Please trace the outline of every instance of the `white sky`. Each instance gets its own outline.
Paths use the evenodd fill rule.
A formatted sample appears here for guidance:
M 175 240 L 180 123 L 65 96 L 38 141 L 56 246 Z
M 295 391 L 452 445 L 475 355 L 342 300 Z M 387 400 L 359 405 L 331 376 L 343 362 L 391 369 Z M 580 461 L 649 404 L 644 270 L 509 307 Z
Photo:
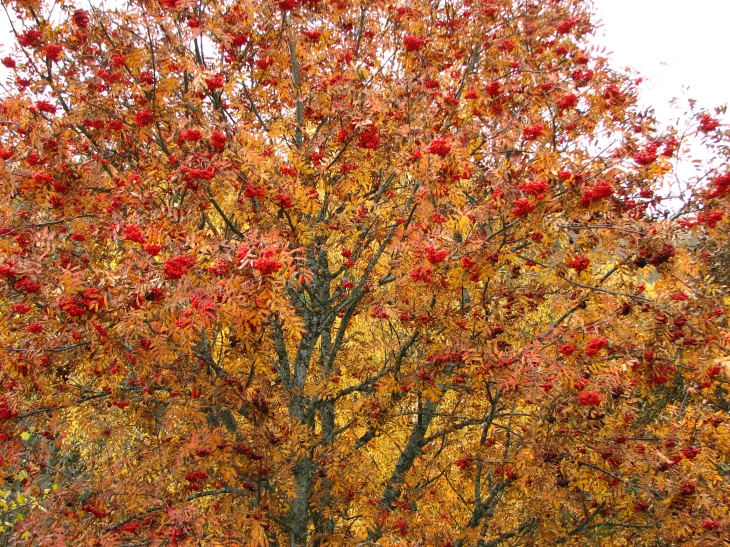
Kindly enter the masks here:
M 686 107 L 688 98 L 696 99 L 698 108 L 710 109 L 730 102 L 730 0 L 593 0 L 597 14 L 596 21 L 602 20 L 603 26 L 596 35 L 595 42 L 606 47 L 615 68 L 630 66 L 636 69 L 645 80 L 641 87 L 641 104 L 654 106 L 660 121 L 666 123 L 679 112 L 669 108 L 669 101 L 676 96 L 681 107 Z

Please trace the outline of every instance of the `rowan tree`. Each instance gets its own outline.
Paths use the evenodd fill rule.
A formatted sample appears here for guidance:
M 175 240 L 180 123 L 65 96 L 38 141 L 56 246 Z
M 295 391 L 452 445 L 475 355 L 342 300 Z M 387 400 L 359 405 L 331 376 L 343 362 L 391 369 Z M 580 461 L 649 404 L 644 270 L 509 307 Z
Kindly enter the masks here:
M 542 545 L 727 545 L 730 525 L 727 320 L 716 255 L 727 245 L 728 135 L 713 112 L 693 110 L 686 130 L 657 131 L 651 113 L 636 108 L 636 77 L 613 69 L 587 42 L 594 29 L 588 1 L 428 0 L 131 1 L 119 9 L 17 0 L 5 3 L 16 46 L 2 61 L 12 75 L 0 107 L 2 303 L 0 409 L 2 539 L 5 545 L 300 545 L 430 545 L 444 547 Z M 677 176 L 673 163 L 696 137 L 715 152 L 696 177 L 680 180 L 681 202 L 662 189 Z

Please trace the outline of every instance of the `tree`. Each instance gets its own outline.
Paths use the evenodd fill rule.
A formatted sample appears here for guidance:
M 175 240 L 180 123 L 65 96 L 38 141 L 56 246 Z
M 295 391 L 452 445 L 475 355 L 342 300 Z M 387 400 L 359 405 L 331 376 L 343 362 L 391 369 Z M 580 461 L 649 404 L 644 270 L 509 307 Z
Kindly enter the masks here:
M 131 2 L 122 10 L 18 0 L 9 6 L 17 48 L 2 62 L 14 75 L 2 102 L 2 300 L 0 421 L 4 545 L 431 545 L 443 547 L 541 545 L 721 545 L 728 540 L 730 430 L 727 419 L 727 327 L 723 288 L 709 276 L 716 264 L 706 252 L 727 242 L 728 135 L 709 112 L 695 111 L 686 131 L 656 132 L 651 114 L 637 110 L 634 78 L 611 70 L 585 39 L 594 30 L 588 3 L 579 0 L 410 2 L 320 0 Z M 672 162 L 694 134 L 714 149 L 716 161 L 683 186 L 682 203 L 662 208 L 661 185 L 675 175 Z

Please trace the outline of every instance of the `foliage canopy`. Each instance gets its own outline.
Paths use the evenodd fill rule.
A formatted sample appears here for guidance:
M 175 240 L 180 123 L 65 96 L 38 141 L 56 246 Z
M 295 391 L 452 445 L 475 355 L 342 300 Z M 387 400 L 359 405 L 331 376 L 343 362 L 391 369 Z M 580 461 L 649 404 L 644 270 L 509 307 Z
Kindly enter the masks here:
M 588 1 L 428 0 L 131 1 L 122 9 L 82 9 L 69 2 L 4 1 L 17 46 L 2 62 L 13 74 L 0 106 L 1 257 L 0 536 L 6 545 L 308 545 L 430 545 L 444 547 L 542 545 L 727 545 L 730 448 L 725 297 L 712 254 L 727 242 L 728 135 L 709 112 L 694 111 L 686 129 L 658 133 L 649 113 L 637 110 L 634 77 L 613 71 L 585 40 L 594 30 Z M 662 185 L 676 176 L 673 163 L 690 137 L 699 137 L 715 158 L 662 210 Z

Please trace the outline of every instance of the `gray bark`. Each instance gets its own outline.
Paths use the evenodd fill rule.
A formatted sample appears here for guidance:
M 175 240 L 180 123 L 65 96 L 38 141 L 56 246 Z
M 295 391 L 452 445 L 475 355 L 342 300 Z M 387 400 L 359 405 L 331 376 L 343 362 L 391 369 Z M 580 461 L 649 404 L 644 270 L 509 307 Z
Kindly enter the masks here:
M 403 482 L 404 482 L 406 473 L 410 470 L 415 460 L 420 453 L 424 445 L 425 434 L 429 426 L 435 415 L 438 404 L 429 400 L 422 404 L 417 417 L 417 420 L 412 429 L 405 448 L 396 463 L 395 468 L 385 489 L 381 501 L 384 506 L 390 509 L 393 503 L 400 495 Z

